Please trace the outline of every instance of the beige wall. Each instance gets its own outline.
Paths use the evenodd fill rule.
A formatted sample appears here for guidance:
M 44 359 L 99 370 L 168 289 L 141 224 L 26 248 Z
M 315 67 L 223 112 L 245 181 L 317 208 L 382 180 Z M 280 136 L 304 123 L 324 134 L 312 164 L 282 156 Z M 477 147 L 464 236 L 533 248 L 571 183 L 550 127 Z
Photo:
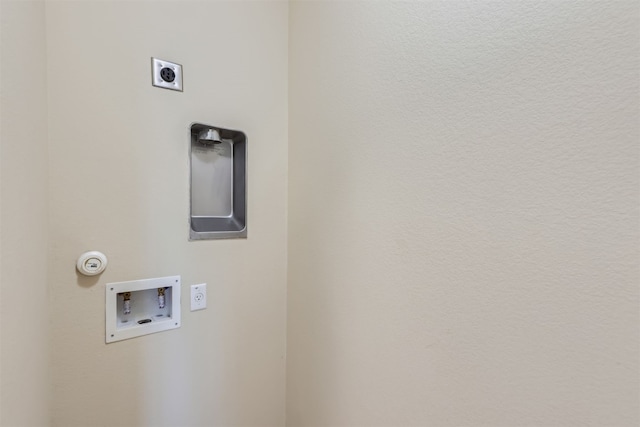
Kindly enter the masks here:
M 284 2 L 48 2 L 46 15 L 42 2 L 8 2 L 1 3 L 1 307 L 1 425 L 9 427 L 71 426 L 282 426 L 285 421 L 285 292 L 287 256 L 287 155 L 290 159 L 287 424 L 291 426 L 636 426 L 639 421 L 638 317 L 638 93 L 639 9 L 634 2 L 567 3 L 295 2 L 288 11 Z M 187 127 L 193 120 L 244 130 L 249 136 L 249 239 L 188 243 Z M 108 345 L 104 344 L 104 283 L 175 274 L 183 275 L 183 328 Z M 149 81 L 149 56 L 173 60 L 185 66 L 185 93 L 152 88 Z M 105 251 L 111 262 L 105 274 L 93 280 L 77 276 L 74 266 L 78 254 L 93 249 Z M 209 309 L 188 312 L 188 285 L 209 283 Z M 287 153 L 287 110 L 292 140 Z M 288 79 L 287 26 L 291 35 Z
M 287 421 L 289 426 L 601 426 L 630 427 L 639 424 L 638 215 L 638 99 L 639 11 L 637 2 L 512 2 L 293 2 L 290 11 L 290 94 Z
M 50 152 L 51 248 L 53 425 L 62 427 L 115 426 L 279 426 L 284 424 L 285 358 L 287 115 L 287 42 L 288 8 L 286 2 L 52 2 L 47 4 Z M 249 238 L 235 240 L 188 242 L 188 126 L 193 120 L 245 131 L 248 136 Z M 176 275 L 182 275 L 183 316 L 181 329 L 104 345 L 104 286 L 107 282 Z M 184 70 L 184 94 L 153 87 L 150 81 L 150 56 L 182 63 Z M 77 276 L 74 266 L 78 255 L 87 250 L 101 250 L 109 257 L 109 267 L 97 280 Z M 208 282 L 208 310 L 189 312 L 189 284 Z
M 39 427 L 47 425 L 49 416 L 49 363 L 47 268 L 47 149 L 45 11 L 44 3 L 39 1 L 17 2 L 3 0 L 0 4 L 0 47 L 1 59 L 0 82 L 0 180 L 1 184 L 0 263 L 0 425 L 10 427 Z

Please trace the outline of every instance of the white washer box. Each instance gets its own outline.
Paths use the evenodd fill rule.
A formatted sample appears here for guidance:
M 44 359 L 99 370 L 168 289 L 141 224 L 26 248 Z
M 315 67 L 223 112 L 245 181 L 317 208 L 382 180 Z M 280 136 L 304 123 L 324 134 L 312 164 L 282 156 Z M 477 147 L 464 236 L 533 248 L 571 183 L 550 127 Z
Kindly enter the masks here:
M 180 297 L 181 279 L 179 275 L 158 278 L 112 283 L 106 283 L 106 343 L 118 341 L 167 330 L 179 328 L 181 322 Z

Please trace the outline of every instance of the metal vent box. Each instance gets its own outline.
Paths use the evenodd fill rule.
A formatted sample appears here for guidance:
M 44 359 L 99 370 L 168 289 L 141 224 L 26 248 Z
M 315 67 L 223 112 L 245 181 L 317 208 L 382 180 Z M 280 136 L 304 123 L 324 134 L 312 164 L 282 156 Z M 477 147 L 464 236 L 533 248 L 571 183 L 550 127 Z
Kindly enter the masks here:
M 234 238 L 242 238 L 247 236 L 247 185 L 246 178 L 247 156 L 247 136 L 242 132 L 194 122 L 190 127 L 190 221 L 189 240 L 197 240 Z

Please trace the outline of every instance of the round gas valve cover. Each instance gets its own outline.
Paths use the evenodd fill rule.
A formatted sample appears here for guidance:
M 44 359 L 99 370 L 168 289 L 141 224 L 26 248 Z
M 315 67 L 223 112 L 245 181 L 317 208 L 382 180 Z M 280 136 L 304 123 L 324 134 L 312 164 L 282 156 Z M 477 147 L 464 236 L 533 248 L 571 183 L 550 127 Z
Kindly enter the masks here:
M 107 263 L 107 257 L 103 253 L 96 251 L 90 251 L 82 254 L 78 259 L 76 267 L 78 271 L 82 274 L 88 276 L 92 276 L 97 275 L 101 273 L 106 269 Z

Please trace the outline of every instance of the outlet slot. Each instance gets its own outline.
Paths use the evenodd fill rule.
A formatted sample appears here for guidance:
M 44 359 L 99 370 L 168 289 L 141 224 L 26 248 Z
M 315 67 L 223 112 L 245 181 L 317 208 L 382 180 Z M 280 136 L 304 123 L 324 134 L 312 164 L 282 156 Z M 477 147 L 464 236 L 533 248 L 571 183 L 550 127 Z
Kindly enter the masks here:
M 152 62 L 152 85 L 158 87 L 178 91 L 183 91 L 182 66 L 179 64 L 155 58 L 151 58 Z

